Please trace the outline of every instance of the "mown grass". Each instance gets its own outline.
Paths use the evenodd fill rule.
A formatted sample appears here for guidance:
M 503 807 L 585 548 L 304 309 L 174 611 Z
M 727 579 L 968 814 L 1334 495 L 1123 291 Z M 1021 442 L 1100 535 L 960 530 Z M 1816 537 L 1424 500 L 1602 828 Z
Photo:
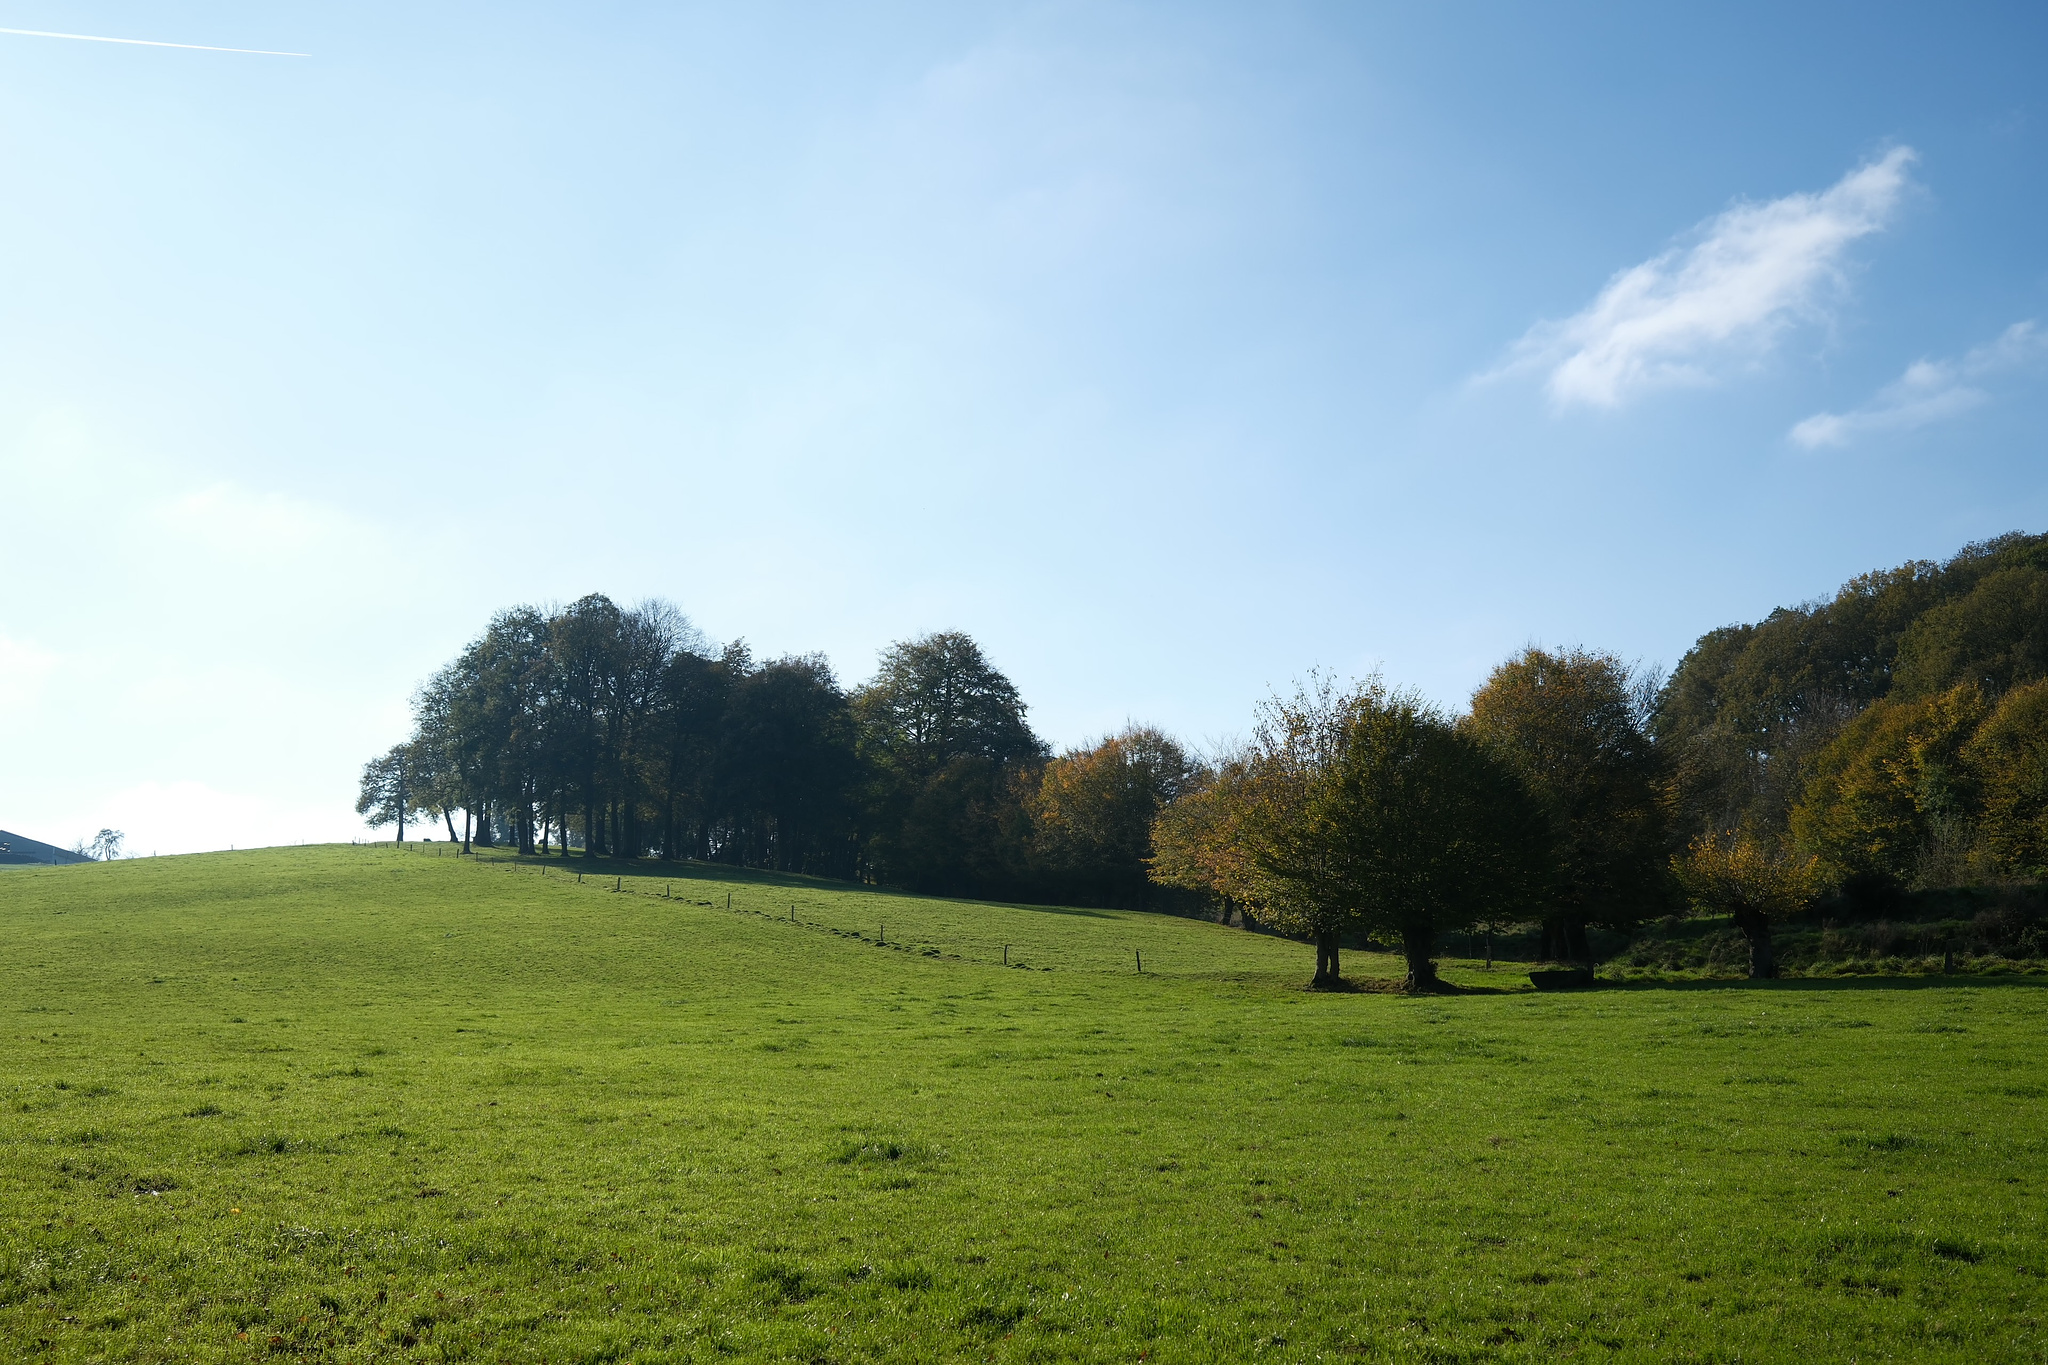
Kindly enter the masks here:
M 617 868 L 625 894 L 526 865 L 338 846 L 0 873 L 0 1358 L 28 1360 L 1161 1360 L 2025 1360 L 2042 1358 L 2047 995 L 2038 978 L 1638 985 L 1581 995 L 1310 995 L 1300 946 L 1183 919 L 927 901 L 788 878 Z M 1393 963 L 1348 955 L 1349 971 L 1392 973 Z M 1464 964 L 1454 980 L 1517 984 Z

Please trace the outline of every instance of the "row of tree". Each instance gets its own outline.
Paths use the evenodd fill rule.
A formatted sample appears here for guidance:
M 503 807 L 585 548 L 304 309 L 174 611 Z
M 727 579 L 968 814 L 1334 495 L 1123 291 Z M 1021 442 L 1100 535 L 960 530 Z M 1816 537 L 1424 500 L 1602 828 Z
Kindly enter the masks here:
M 367 766 L 357 809 L 376 826 L 432 818 L 460 843 L 507 841 L 526 854 L 684 858 L 887 883 L 940 894 L 1047 899 L 1140 906 L 1175 897 L 1147 879 L 1150 822 L 1200 771 L 1180 745 L 1154 729 L 1135 728 L 1055 759 L 1030 726 L 1018 690 L 965 634 L 937 633 L 890 647 L 871 681 L 848 691 L 817 654 L 756 662 L 742 642 L 714 649 L 675 608 L 659 601 L 628 609 L 593 595 L 559 610 L 508 610 L 416 693 L 414 735 Z
M 1543 920 L 1545 958 L 1586 960 L 1585 925 L 1621 928 L 1681 906 L 1727 915 L 1750 942 L 1753 975 L 1774 976 L 1771 925 L 1832 890 L 1852 902 L 1891 902 L 1901 891 L 2048 877 L 2048 536 L 2011 535 L 1967 547 L 1946 563 L 1918 562 L 1854 579 L 1832 598 L 1704 635 L 1662 686 L 1601 654 L 1531 650 L 1497 668 L 1457 719 L 1374 683 L 1340 695 L 1325 686 L 1268 706 L 1253 740 L 1159 822 L 1155 875 L 1243 902 L 1319 943 L 1317 980 L 1338 979 L 1336 945 L 1344 931 L 1366 931 L 1404 944 L 1413 986 L 1430 984 L 1429 946 L 1444 932 L 1507 919 Z
M 1655 753 L 1644 727 L 1654 688 L 1611 655 L 1530 649 L 1496 669 L 1463 717 L 1452 717 L 1414 693 L 1389 689 L 1377 679 L 1343 690 L 1325 679 L 1264 707 L 1251 741 L 1214 766 L 1195 789 L 1163 811 L 1155 827 L 1154 875 L 1165 882 L 1240 903 L 1260 918 L 1316 942 L 1315 984 L 1331 988 L 1342 982 L 1340 946 L 1346 935 L 1365 934 L 1401 945 L 1411 990 L 1433 988 L 1435 944 L 1448 932 L 1518 921 L 1542 921 L 1547 958 L 1585 960 L 1587 924 L 1632 924 L 1669 903 L 1668 846 Z
M 559 610 L 510 610 L 417 693 L 415 734 L 366 768 L 360 810 L 376 824 L 434 817 L 453 839 L 514 842 L 522 852 L 688 858 L 894 884 L 940 894 L 1146 907 L 1209 905 L 1315 941 L 1320 985 L 1341 981 L 1340 943 L 1361 933 L 1403 945 L 1414 987 L 1431 986 L 1433 945 L 1446 931 L 1540 921 L 1545 959 L 1588 961 L 1590 925 L 1622 929 L 1689 904 L 1729 915 L 1751 940 L 1753 971 L 1771 975 L 1770 923 L 1830 886 L 1871 894 L 1990 877 L 2039 879 L 2048 860 L 2048 537 L 2012 536 L 1853 581 L 1833 598 L 1704 635 L 1666 682 L 1599 651 L 1528 649 L 1500 665 L 1457 716 L 1376 680 L 1342 689 L 1324 678 L 1263 707 L 1250 742 L 1202 759 L 1157 730 L 1138 727 L 1055 757 L 1030 728 L 1019 692 L 965 635 L 943 632 L 891 646 L 872 680 L 847 690 L 818 655 L 755 662 L 743 643 L 713 649 L 676 609 L 658 602 L 627 610 L 594 595 Z

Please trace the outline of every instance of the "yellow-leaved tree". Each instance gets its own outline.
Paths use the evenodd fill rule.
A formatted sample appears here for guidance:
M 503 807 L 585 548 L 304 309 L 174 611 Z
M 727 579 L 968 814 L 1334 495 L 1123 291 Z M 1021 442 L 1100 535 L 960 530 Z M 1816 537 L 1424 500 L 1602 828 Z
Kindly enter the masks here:
M 1878 877 L 1898 886 L 1951 884 L 1959 875 L 1971 841 L 1970 822 L 1975 803 L 1974 782 L 1962 752 L 1987 711 L 1977 684 L 1966 682 L 1917 701 L 1876 703 L 1850 723 L 1814 760 L 1800 803 L 1791 811 L 1790 828 L 1799 845 L 1822 857 L 1837 876 Z
M 1979 844 L 1994 869 L 2001 875 L 2041 879 L 2048 876 L 2048 680 L 2009 690 L 1964 749 L 1963 760 L 1975 786 L 1979 804 Z
M 1821 861 L 1749 828 L 1696 838 L 1685 855 L 1673 858 L 1673 870 L 1696 913 L 1727 914 L 1749 944 L 1751 978 L 1768 980 L 1777 976 L 1771 938 L 1772 924 L 1797 911 L 1828 885 Z

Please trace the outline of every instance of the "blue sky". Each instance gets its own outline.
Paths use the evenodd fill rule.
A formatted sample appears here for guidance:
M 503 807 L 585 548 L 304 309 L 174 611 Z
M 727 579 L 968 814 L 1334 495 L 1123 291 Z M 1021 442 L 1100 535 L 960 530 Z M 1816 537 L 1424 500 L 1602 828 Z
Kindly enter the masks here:
M 1043 734 L 1069 745 L 1137 718 L 1204 741 L 1244 730 L 1256 698 L 1317 666 L 1412 684 L 1453 705 L 1522 644 L 1587 644 L 1669 667 L 1702 631 L 1827 592 L 1850 575 L 2048 521 L 2048 12 L 2034 6 L 948 5 L 867 7 L 11 5 L 0 27 L 309 53 L 294 59 L 0 34 L 0 490 L 0 704 L 8 721 L 0 826 L 63 844 L 112 824 L 141 852 L 350 836 L 360 762 L 403 735 L 406 694 L 502 606 L 604 593 L 671 598 L 716 640 L 745 636 L 760 655 L 821 650 L 856 684 L 888 642 L 939 627 L 971 631 L 1021 686 Z

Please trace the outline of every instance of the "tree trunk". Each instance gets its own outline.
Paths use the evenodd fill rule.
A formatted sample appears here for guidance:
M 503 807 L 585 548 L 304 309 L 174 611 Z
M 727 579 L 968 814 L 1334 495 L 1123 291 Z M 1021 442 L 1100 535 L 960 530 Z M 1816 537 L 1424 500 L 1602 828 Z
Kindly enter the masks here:
M 1421 993 L 1435 990 L 1439 984 L 1433 956 L 1435 934 L 1427 929 L 1409 929 L 1402 932 L 1402 943 L 1408 969 L 1404 984 L 1408 991 Z
M 1750 979 L 1761 980 L 1777 978 L 1769 920 L 1765 915 L 1752 913 L 1737 913 L 1735 919 L 1736 927 L 1747 939 L 1750 950 Z
M 451 843 L 456 842 L 457 838 L 452 821 L 452 810 L 445 805 L 441 807 Z
M 1564 917 L 1563 926 L 1568 958 L 1575 963 L 1590 963 L 1593 956 L 1587 936 L 1583 919 L 1574 915 Z
M 1310 986 L 1315 989 L 1337 989 L 1341 984 L 1341 965 L 1338 935 L 1333 932 L 1319 932 L 1315 937 L 1316 955 L 1316 970 Z
M 471 853 L 471 841 L 470 836 L 472 821 L 472 813 L 469 808 L 465 807 L 465 821 L 462 839 L 462 850 L 465 855 Z
M 1562 960 L 1561 944 L 1561 934 L 1556 920 L 1548 918 L 1541 922 L 1541 931 L 1538 960 L 1544 962 L 1553 962 Z

